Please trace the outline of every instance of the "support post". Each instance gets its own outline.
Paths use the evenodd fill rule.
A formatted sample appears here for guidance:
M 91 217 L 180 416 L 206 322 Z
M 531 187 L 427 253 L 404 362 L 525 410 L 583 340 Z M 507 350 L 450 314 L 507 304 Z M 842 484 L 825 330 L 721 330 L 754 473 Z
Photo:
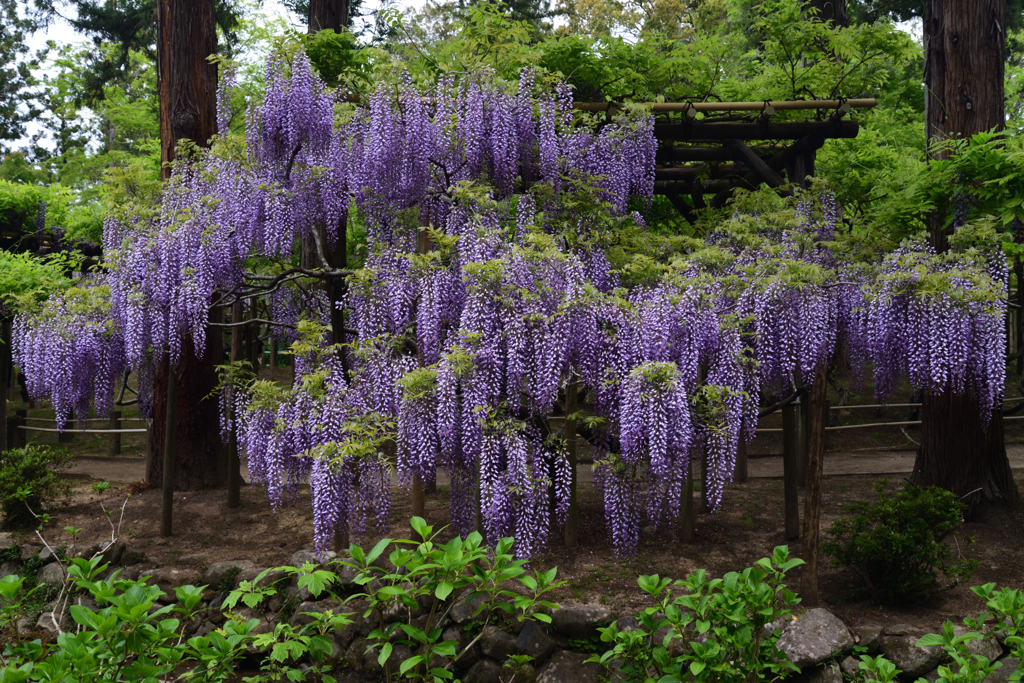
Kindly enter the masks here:
M 681 542 L 688 543 L 693 542 L 695 536 L 694 513 L 693 486 L 693 464 L 691 460 L 686 467 L 685 480 L 682 493 L 681 512 L 679 522 L 679 538 Z
M 567 547 L 576 547 L 578 543 L 578 534 L 579 516 L 577 486 L 577 464 L 578 460 L 577 437 L 577 427 L 575 415 L 577 409 L 578 387 L 577 383 L 574 379 L 568 383 L 566 393 L 566 411 L 565 436 L 570 472 L 570 495 L 569 506 L 564 529 L 564 539 Z
M 798 479 L 797 474 L 798 467 L 797 463 L 799 406 L 795 404 L 791 404 L 782 408 L 783 430 L 784 505 L 785 527 L 785 537 L 787 541 L 799 539 Z
M 237 427 L 235 423 L 234 406 L 228 405 L 228 417 L 231 423 L 228 448 L 228 477 L 227 481 L 228 485 L 227 505 L 229 509 L 237 509 L 240 505 L 240 488 L 241 482 L 240 461 L 237 438 Z M 231 327 L 230 362 L 233 366 L 241 360 L 243 351 L 244 326 Z M 232 307 L 232 324 L 242 323 L 243 311 L 241 302 L 235 302 Z
M 117 432 L 108 434 L 108 456 L 116 456 L 121 454 L 121 434 Z M 120 430 L 122 412 L 117 410 L 112 410 L 110 414 L 109 423 L 109 429 L 114 430 Z
M 801 594 L 803 604 L 813 608 L 819 603 L 818 582 L 818 562 L 820 537 L 821 486 L 825 445 L 825 430 L 828 415 L 826 367 L 820 367 L 815 375 L 808 400 L 809 464 L 807 476 L 802 540 L 802 558 L 806 563 L 803 568 Z
M 155 432 L 154 421 L 151 417 L 146 420 L 146 431 L 145 478 L 146 483 L 152 483 L 149 473 L 153 471 L 153 460 L 155 452 Z
M 735 483 L 745 483 L 748 478 L 748 460 L 744 426 L 741 424 L 739 440 L 738 439 L 737 450 L 733 479 Z
M 425 504 L 423 483 L 418 473 L 413 475 L 411 491 L 411 516 L 424 517 Z M 417 246 L 416 250 L 418 254 L 427 254 L 430 250 L 431 245 L 427 228 L 429 224 L 425 222 L 425 217 L 421 212 L 419 228 L 417 235 Z M 418 353 L 418 363 L 421 368 L 425 365 L 421 349 Z M 422 206 L 419 210 L 423 211 Z
M 24 448 L 27 444 L 27 431 L 18 428 L 27 424 L 25 416 L 21 414 L 27 411 L 20 410 L 14 415 L 8 416 L 6 421 L 7 429 L 7 440 L 6 447 L 8 450 Z
M 270 345 L 270 381 L 276 381 L 276 376 L 278 361 L 278 347 L 277 338 L 272 334 L 269 341 Z
M 57 437 L 58 443 L 69 443 L 73 441 L 75 436 L 73 432 L 64 431 L 58 432 Z M 66 424 L 71 424 L 73 429 L 74 424 L 74 415 L 69 411 L 65 421 Z
M 172 517 L 173 495 L 175 475 L 175 443 L 177 420 L 178 368 L 170 364 L 168 374 L 165 434 L 163 454 L 162 497 L 161 508 L 161 537 L 169 537 L 172 533 Z
M 801 392 L 798 400 L 799 408 L 799 414 L 797 452 L 797 480 L 799 488 L 804 488 L 806 484 L 808 468 L 808 443 L 809 433 L 808 428 L 809 410 L 809 401 L 808 392 L 805 387 Z
M 8 318 L 3 318 L 0 322 L 0 445 L 4 446 L 8 443 L 7 426 L 7 406 L 12 366 L 12 321 Z

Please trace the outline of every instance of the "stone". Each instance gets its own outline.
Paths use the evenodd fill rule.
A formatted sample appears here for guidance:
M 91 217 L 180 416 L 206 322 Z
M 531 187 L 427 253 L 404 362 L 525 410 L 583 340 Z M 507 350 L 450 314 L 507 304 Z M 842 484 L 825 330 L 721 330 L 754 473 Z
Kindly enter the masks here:
M 15 627 L 19 636 L 26 638 L 34 631 L 34 623 L 29 617 L 22 617 L 17 620 Z
M 69 555 L 75 558 L 91 559 L 103 550 L 103 548 L 99 542 L 88 546 L 80 546 L 76 545 L 69 547 Z
M 216 624 L 208 620 L 203 620 L 199 625 L 195 632 L 194 637 L 205 637 L 218 628 Z
M 467 600 L 473 591 L 473 588 L 467 588 L 458 595 L 449 612 L 449 616 L 454 623 L 461 625 L 473 619 L 482 618 L 482 614 L 476 613 L 485 602 L 486 598 L 484 595 L 479 595 L 471 600 Z
M 300 626 L 314 622 L 314 618 L 307 613 L 322 613 L 329 609 L 334 609 L 337 614 L 337 603 L 332 600 L 327 601 L 311 602 L 304 602 L 298 605 L 289 623 L 293 626 Z
M 62 617 L 60 627 L 58 629 L 56 617 L 52 611 L 42 612 L 39 617 L 36 623 L 36 628 L 45 633 L 54 633 L 60 630 L 66 630 L 67 624 L 67 619 L 66 615 Z
M 285 588 L 284 593 L 286 600 L 290 602 L 295 601 L 302 602 L 311 601 L 314 596 L 306 587 L 300 588 L 293 582 Z
M 157 600 L 164 604 L 169 604 L 177 601 L 174 589 L 180 586 L 191 584 L 194 577 L 194 571 L 168 567 L 154 569 L 145 579 L 146 584 L 158 587 L 164 595 Z
M 525 624 L 516 641 L 517 645 L 523 654 L 529 655 L 535 665 L 542 665 L 557 648 L 557 643 L 541 628 L 531 621 Z
M 606 606 L 595 604 L 583 604 L 563 607 L 554 611 L 552 615 L 552 622 L 555 630 L 569 638 L 582 639 L 599 637 L 598 628 L 605 626 L 612 620 L 612 613 Z
M 39 584 L 47 585 L 52 588 L 59 589 L 63 584 L 66 576 L 63 568 L 57 563 L 52 563 L 44 566 L 36 572 L 36 579 Z
M 1011 675 L 1021 668 L 1021 659 L 1013 657 L 1007 657 L 1000 660 L 1001 666 L 993 671 L 989 676 L 984 679 L 983 683 L 1008 683 Z
M 352 613 L 350 618 L 353 622 L 351 626 L 355 632 L 363 636 L 367 635 L 372 631 L 380 627 L 379 612 L 376 608 L 371 612 L 369 616 L 364 617 L 369 604 L 366 600 L 354 600 L 343 605 L 343 611 Z
M 39 552 L 38 556 L 40 560 L 45 564 L 55 562 L 57 558 L 54 552 L 48 547 L 44 546 Z
M 501 666 L 493 660 L 485 658 L 476 662 L 466 673 L 463 678 L 463 683 L 500 683 Z
M 10 538 L 6 536 L 0 536 L 0 551 L 6 550 L 12 546 L 15 545 L 15 541 Z
M 357 637 L 350 644 L 343 658 L 350 668 L 361 668 L 364 655 L 370 642 L 364 637 Z
M 598 683 L 602 674 L 602 666 L 595 662 L 586 662 L 590 655 L 560 650 L 553 654 L 545 665 L 540 668 L 537 674 L 536 683 Z
M 970 641 L 967 645 L 967 652 L 971 655 L 979 655 L 985 657 L 989 662 L 993 662 L 1003 655 L 1002 647 L 994 636 Z M 955 637 L 960 637 L 966 634 L 970 629 L 962 625 L 955 625 L 953 629 Z
M 818 664 L 834 656 L 850 653 L 854 644 L 853 637 L 848 628 L 835 615 L 824 609 L 817 608 L 806 611 L 799 619 L 789 621 L 777 643 L 778 648 L 786 653 L 790 662 L 801 669 Z
M 902 623 L 898 623 L 884 627 L 882 635 L 891 636 L 905 636 L 917 634 L 918 629 L 910 624 Z
M 923 676 L 942 662 L 945 655 L 941 646 L 918 647 L 916 643 L 919 637 L 911 635 L 901 636 L 883 636 L 880 643 L 880 652 L 909 678 L 914 679 Z
M 516 639 L 511 635 L 502 630 L 493 626 L 489 626 L 485 628 L 480 640 L 481 649 L 484 655 L 499 662 L 504 662 L 509 656 L 519 654 L 519 650 Z
M 929 683 L 936 683 L 941 676 L 937 667 L 930 671 L 921 678 Z
M 126 550 L 126 544 L 121 539 L 113 542 L 104 542 L 98 545 L 101 552 L 100 558 L 102 563 L 106 563 L 110 565 L 115 565 L 121 560 L 124 555 Z
M 859 665 L 860 661 L 851 656 L 846 656 L 840 663 L 840 669 L 842 673 L 850 679 L 854 679 L 860 671 Z
M 839 666 L 834 663 L 829 663 L 820 666 L 816 666 L 806 671 L 806 683 L 843 683 L 843 677 Z
M 335 631 L 333 634 L 333 640 L 338 651 L 337 658 L 342 658 L 354 639 L 356 638 L 357 634 L 354 629 L 346 627 Z
M 271 570 L 261 579 L 258 585 L 262 587 L 266 587 L 271 586 L 288 577 L 288 573 L 280 570 Z M 260 567 L 250 566 L 248 567 L 242 567 L 237 577 L 238 582 L 245 581 L 254 582 L 257 578 L 265 569 Z
M 28 560 L 35 556 L 41 550 L 41 546 L 25 544 L 20 547 L 20 557 L 23 562 Z
M 237 586 L 238 576 L 243 570 L 250 570 L 254 568 L 253 562 L 247 560 L 229 560 L 215 563 L 209 566 L 202 576 L 201 583 L 218 590 L 222 589 L 221 583 L 231 572 L 235 571 L 235 576 L 230 587 L 226 587 L 229 591 Z
M 615 621 L 615 625 L 618 631 L 623 632 L 628 632 L 637 630 L 639 626 L 638 620 L 632 616 L 624 616 L 619 618 Z
M 288 565 L 301 568 L 308 563 L 317 566 L 330 562 L 338 557 L 337 553 L 330 551 L 325 552 L 322 558 L 318 557 L 314 550 L 304 549 L 298 551 L 291 556 Z
M 883 628 L 879 626 L 866 626 L 859 629 L 857 636 L 859 640 L 857 644 L 866 648 L 868 654 L 875 654 L 878 650 L 880 644 L 880 640 L 883 634 Z
M 12 575 L 20 576 L 20 569 L 19 565 L 13 562 L 7 562 L 0 564 L 0 578 Z

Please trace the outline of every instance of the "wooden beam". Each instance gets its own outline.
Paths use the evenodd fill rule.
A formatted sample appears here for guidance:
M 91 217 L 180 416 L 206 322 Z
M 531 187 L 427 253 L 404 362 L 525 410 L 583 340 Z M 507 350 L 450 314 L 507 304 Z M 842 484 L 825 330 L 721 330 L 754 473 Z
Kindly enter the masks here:
M 741 140 L 733 138 L 725 140 L 725 144 L 742 158 L 760 178 L 764 182 L 773 188 L 779 187 L 785 183 L 784 179 L 772 169 L 749 147 Z
M 679 193 L 671 193 L 665 195 L 672 204 L 675 209 L 679 212 L 688 223 L 692 224 L 695 222 L 696 218 L 689 206 Z
M 757 122 L 714 122 L 698 121 L 686 124 L 654 123 L 654 135 L 659 140 L 693 141 L 702 140 L 724 140 L 730 138 L 746 140 L 798 140 L 816 133 L 820 134 L 827 138 L 855 138 L 859 131 L 859 123 L 855 120 L 838 120 L 789 123 Z

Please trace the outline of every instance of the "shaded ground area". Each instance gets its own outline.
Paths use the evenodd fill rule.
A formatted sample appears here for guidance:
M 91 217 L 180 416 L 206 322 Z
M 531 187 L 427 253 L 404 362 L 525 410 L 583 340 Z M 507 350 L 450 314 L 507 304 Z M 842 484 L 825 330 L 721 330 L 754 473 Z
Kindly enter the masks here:
M 143 569 L 170 564 L 194 568 L 197 574 L 211 562 L 245 558 L 265 567 L 286 562 L 294 551 L 312 546 L 312 517 L 308 489 L 300 491 L 295 505 L 273 512 L 262 489 L 243 486 L 240 509 L 227 510 L 225 490 L 175 494 L 174 537 L 159 538 L 160 492 L 131 484 L 143 479 L 145 435 L 123 435 L 123 456 L 105 457 L 107 436 L 78 434 L 66 446 L 79 454 L 72 474 L 77 490 L 68 508 L 55 511 L 45 533 L 52 543 L 71 542 L 63 527 L 83 528 L 79 538 L 90 543 L 110 537 L 110 524 L 100 507 L 118 509 L 129 493 L 134 493 L 123 509 L 122 536 L 143 558 Z M 655 573 L 678 578 L 702 566 L 715 575 L 742 568 L 767 555 L 774 546 L 784 544 L 781 471 L 781 435 L 769 432 L 750 445 L 750 482 L 728 487 L 719 514 L 698 514 L 696 542 L 685 544 L 677 541 L 672 529 L 645 529 L 637 558 L 616 558 L 610 544 L 600 497 L 591 484 L 590 466 L 581 466 L 580 546 L 566 549 L 557 530 L 547 551 L 534 562 L 538 569 L 558 565 L 560 577 L 569 583 L 559 590 L 558 599 L 568 602 L 603 602 L 623 614 L 646 605 L 636 584 L 637 575 Z M 892 491 L 912 469 L 917 428 L 876 427 L 831 433 L 823 487 L 822 529 L 846 514 L 846 505 L 875 497 L 871 485 L 885 472 Z M 874 604 L 850 592 L 857 582 L 854 574 L 829 568 L 826 558 L 822 570 L 822 593 L 827 606 L 852 625 L 906 622 L 934 631 L 945 620 L 980 610 L 981 603 L 962 585 L 943 592 L 926 604 L 908 607 Z M 981 565 L 969 585 L 991 582 L 1024 589 L 1024 511 L 995 509 L 978 522 L 967 524 L 950 546 L 965 557 L 978 559 Z M 846 424 L 909 419 L 905 407 L 836 412 L 836 421 Z M 1007 446 L 1018 484 L 1024 490 L 1024 422 L 1007 421 Z M 395 488 L 387 536 L 406 536 L 409 507 L 407 493 Z M 448 521 L 447 489 L 442 478 L 436 491 L 426 495 L 426 515 L 430 523 L 443 527 Z M 33 433 L 33 440 L 57 445 L 56 434 Z M 113 484 L 100 496 L 87 484 L 97 480 Z M 369 546 L 384 534 L 372 531 L 360 540 Z M 52 412 L 43 407 L 30 411 L 31 416 L 52 418 Z M 773 414 L 759 426 L 771 428 L 779 418 Z M 800 553 L 800 543 L 790 543 L 793 553 Z M 799 575 L 793 575 L 791 585 L 799 585 Z M 25 407 L 15 399 L 11 408 Z

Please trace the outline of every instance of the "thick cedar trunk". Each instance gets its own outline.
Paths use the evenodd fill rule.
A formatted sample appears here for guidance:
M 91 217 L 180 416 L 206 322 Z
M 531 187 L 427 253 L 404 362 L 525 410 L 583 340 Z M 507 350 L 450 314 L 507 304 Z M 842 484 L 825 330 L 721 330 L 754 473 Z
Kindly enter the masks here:
M 158 85 L 160 112 L 161 154 L 164 178 L 169 178 L 170 170 L 166 163 L 174 160 L 176 144 L 186 138 L 199 146 L 207 146 L 216 129 L 216 96 L 217 68 L 206 59 L 217 51 L 213 0 L 158 0 Z M 209 397 L 216 384 L 215 365 L 222 362 L 222 334 L 216 327 L 207 331 L 206 350 L 201 360 L 195 355 L 191 339 L 184 340 L 179 371 L 176 447 L 175 490 L 190 490 L 219 486 L 225 482 L 226 469 L 221 448 L 217 400 Z M 163 482 L 162 459 L 166 420 L 166 405 L 168 362 L 166 358 L 157 367 L 154 380 L 154 424 L 153 453 L 149 461 L 148 480 L 156 487 Z
M 810 607 L 816 606 L 819 602 L 818 585 L 818 565 L 820 534 L 821 484 L 825 446 L 825 429 L 828 417 L 827 388 L 827 368 L 821 367 L 816 374 L 808 396 L 807 424 L 808 440 L 808 454 L 806 478 L 805 507 L 802 535 L 802 558 L 806 564 L 803 570 L 801 596 L 804 605 Z
M 968 394 L 947 391 L 940 394 L 925 391 L 922 409 L 922 439 L 911 480 L 916 485 L 935 485 L 949 490 L 962 497 L 968 508 L 968 516 L 975 515 L 986 503 L 994 501 L 1019 502 L 1020 496 L 1011 472 L 1004 444 L 1003 421 L 997 409 L 986 429 L 982 426 L 977 402 Z
M 837 26 L 848 26 L 849 24 L 846 0 L 810 0 L 806 3 L 806 7 L 817 9 L 816 19 L 823 21 L 831 21 Z
M 216 100 L 217 66 L 208 62 L 208 57 L 218 51 L 213 0 L 158 0 L 158 86 L 160 111 L 161 161 L 166 163 L 174 159 L 175 147 L 180 139 L 187 139 L 204 148 L 216 131 Z M 165 166 L 163 173 L 166 180 L 170 175 L 170 169 Z
M 310 0 L 308 16 L 308 33 L 313 34 L 320 30 L 330 29 L 338 32 L 349 25 L 349 0 Z
M 1005 0 L 927 0 L 924 24 L 926 101 L 926 135 L 932 159 L 943 155 L 933 147 L 941 141 L 1004 127 Z M 984 503 L 994 501 L 1018 502 L 1019 494 L 1010 472 L 1003 439 L 1003 421 L 1000 411 L 995 411 L 987 427 L 983 429 L 976 401 L 970 396 L 945 390 L 942 394 L 925 393 L 922 409 L 922 443 L 917 456 L 912 480 L 914 484 L 939 486 L 965 497 L 971 516 Z M 942 216 L 935 215 L 930 224 L 930 241 L 937 252 L 948 249 L 949 230 L 943 227 Z
M 179 380 L 177 410 L 175 490 L 194 490 L 224 486 L 227 480 L 227 462 L 220 436 L 218 399 L 212 395 L 217 384 L 215 366 L 223 361 L 223 335 L 220 327 L 207 329 L 207 340 L 205 352 L 200 360 L 193 352 L 191 338 L 186 339 L 178 372 Z M 169 367 L 166 355 L 156 369 L 154 405 L 154 457 L 150 459 L 148 477 L 152 485 L 161 486 L 163 481 L 162 460 L 166 421 L 166 391 Z

